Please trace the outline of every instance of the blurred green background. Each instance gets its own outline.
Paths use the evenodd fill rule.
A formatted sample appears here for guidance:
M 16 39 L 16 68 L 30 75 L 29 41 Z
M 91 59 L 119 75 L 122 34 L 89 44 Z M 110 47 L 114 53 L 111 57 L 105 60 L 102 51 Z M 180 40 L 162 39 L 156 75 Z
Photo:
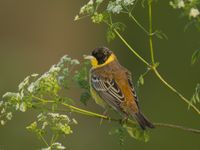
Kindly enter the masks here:
M 50 66 L 55 63 L 65 54 L 82 60 L 82 55 L 90 53 L 93 48 L 100 46 L 106 46 L 113 50 L 118 56 L 121 63 L 133 73 L 134 82 L 136 82 L 140 74 L 144 72 L 146 68 L 118 39 L 108 44 L 105 37 L 106 27 L 103 25 L 93 25 L 88 18 L 77 22 L 73 21 L 74 17 L 86 0 L 17 0 L 0 0 L 0 66 L 1 70 L 0 77 L 0 96 L 9 91 L 13 91 L 17 90 L 17 85 L 28 75 L 32 73 L 42 73 L 49 69 Z M 153 13 L 154 29 L 160 29 L 168 35 L 169 40 L 164 40 L 154 39 L 155 51 L 156 60 L 160 62 L 160 71 L 166 79 L 188 98 L 190 98 L 194 90 L 196 83 L 200 82 L 200 63 L 193 66 L 190 65 L 190 59 L 192 54 L 195 49 L 200 47 L 199 39 L 200 33 L 193 27 L 189 28 L 186 32 L 182 31 L 188 19 L 179 18 L 179 12 L 173 10 L 169 5 L 169 1 L 160 1 L 153 6 Z M 173 150 L 177 149 L 186 150 L 190 149 L 195 150 L 200 150 L 200 135 L 189 133 L 174 129 L 160 128 L 156 129 L 151 132 L 151 140 L 147 143 L 136 141 L 131 138 L 126 138 L 124 146 L 119 146 L 118 137 L 107 135 L 114 123 L 105 122 L 100 126 L 99 124 L 100 120 L 83 116 L 75 115 L 79 123 L 74 129 L 74 134 L 64 139 L 64 144 L 68 149 L 75 150 L 100 150 L 104 149 L 127 150 L 147 150 Z M 152 120 L 156 122 L 164 122 L 173 123 L 195 128 L 200 128 L 200 117 L 192 111 L 187 111 L 187 105 L 180 100 L 175 94 L 170 91 L 156 78 L 154 74 L 150 73 L 145 79 L 145 85 L 140 88 L 139 92 L 140 104 L 144 113 Z M 0 150 L 34 150 L 44 146 L 33 134 L 26 131 L 25 127 L 33 121 L 36 115 L 35 112 L 19 113 L 5 126 L 0 128 Z M 130 44 L 147 59 L 149 59 L 148 37 L 132 22 L 124 16 L 120 17 L 127 25 L 127 29 L 123 34 Z M 148 21 L 147 10 L 138 6 L 135 11 L 135 16 L 144 26 L 148 27 Z M 101 113 L 104 111 L 98 106 L 91 101 L 86 109 Z M 77 98 L 77 91 L 73 91 L 72 97 Z M 85 108 L 81 103 L 80 107 Z

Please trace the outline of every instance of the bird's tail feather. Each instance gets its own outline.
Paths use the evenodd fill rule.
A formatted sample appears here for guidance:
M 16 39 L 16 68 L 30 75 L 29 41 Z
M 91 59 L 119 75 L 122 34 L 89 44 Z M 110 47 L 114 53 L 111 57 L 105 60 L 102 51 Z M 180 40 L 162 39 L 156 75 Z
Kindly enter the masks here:
M 133 115 L 132 115 L 137 121 L 142 129 L 144 130 L 147 128 L 145 127 L 151 128 L 155 128 L 155 126 L 141 113 L 143 112 L 139 112 L 137 113 L 133 113 Z

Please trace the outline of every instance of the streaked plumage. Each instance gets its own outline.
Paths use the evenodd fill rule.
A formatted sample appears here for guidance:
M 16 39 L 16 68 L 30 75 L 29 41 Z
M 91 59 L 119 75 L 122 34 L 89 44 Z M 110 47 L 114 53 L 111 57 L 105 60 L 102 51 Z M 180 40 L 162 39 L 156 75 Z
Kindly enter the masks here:
M 102 99 L 104 102 L 106 102 L 101 104 L 101 105 L 105 106 L 105 104 L 106 103 L 110 106 L 115 110 L 123 115 L 128 116 L 130 115 L 135 118 L 138 122 L 142 129 L 146 129 L 146 127 L 152 128 L 154 127 L 144 116 L 141 112 L 138 103 L 138 99 L 135 92 L 134 87 L 132 83 L 132 78 L 131 74 L 127 69 L 120 65 L 115 55 L 108 48 L 102 47 L 103 48 L 98 48 L 94 49 L 92 53 L 92 57 L 90 56 L 92 67 L 90 71 L 90 80 L 91 92 L 93 96 L 97 103 L 100 103 L 98 99 Z

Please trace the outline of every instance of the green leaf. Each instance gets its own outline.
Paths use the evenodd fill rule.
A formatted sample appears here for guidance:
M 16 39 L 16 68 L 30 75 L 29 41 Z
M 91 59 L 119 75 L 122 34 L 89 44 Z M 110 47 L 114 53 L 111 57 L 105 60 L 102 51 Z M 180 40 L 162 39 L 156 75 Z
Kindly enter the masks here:
M 32 123 L 28 126 L 25 128 L 30 131 L 35 131 L 37 128 L 37 122 L 34 122 Z
M 119 127 L 114 127 L 109 131 L 109 135 L 117 135 L 117 136 L 119 139 L 119 143 L 120 145 L 124 145 L 125 137 L 125 132 L 126 132 L 125 128 L 120 125 Z
M 191 59 L 191 63 L 192 65 L 195 64 L 200 57 L 200 49 L 196 50 L 193 54 Z
M 146 130 L 142 130 L 140 127 L 136 126 L 131 126 L 123 125 L 123 126 L 126 130 L 130 136 L 131 137 L 137 140 L 144 141 L 144 142 L 148 142 L 149 140 L 149 132 Z
M 114 22 L 116 23 L 113 23 L 111 28 L 114 30 L 114 29 L 120 31 L 124 32 L 123 31 L 125 30 L 126 26 L 124 23 L 118 22 Z
M 139 79 L 139 83 L 142 85 L 144 85 L 144 80 L 143 75 L 140 75 Z
M 108 42 L 109 42 L 115 39 L 116 38 L 116 34 L 115 34 L 114 30 L 117 30 L 123 32 L 125 29 L 126 25 L 120 22 L 115 22 L 117 23 L 113 23 L 111 26 L 111 27 L 108 28 L 106 36 Z
M 108 29 L 106 34 L 106 38 L 108 42 L 110 42 L 116 38 L 116 33 L 115 35 L 114 31 L 109 28 Z
M 192 97 L 190 101 L 190 104 L 188 105 L 188 109 L 190 109 L 191 104 L 197 105 L 195 104 L 200 103 L 200 86 L 199 82 L 196 86 L 194 94 L 193 93 Z
M 157 38 L 162 39 L 166 39 L 167 41 L 168 38 L 166 34 L 160 30 L 159 30 L 155 31 L 154 35 L 155 34 Z
M 19 93 L 9 92 L 8 92 L 4 94 L 2 98 L 6 100 L 11 99 L 19 100 L 20 98 L 20 97 Z

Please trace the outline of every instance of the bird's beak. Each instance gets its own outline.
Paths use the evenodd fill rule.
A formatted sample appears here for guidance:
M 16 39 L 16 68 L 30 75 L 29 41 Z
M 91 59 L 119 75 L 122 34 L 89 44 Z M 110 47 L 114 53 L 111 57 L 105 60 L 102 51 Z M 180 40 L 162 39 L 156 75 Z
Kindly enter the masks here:
M 95 57 L 90 55 L 84 55 L 84 57 L 83 55 L 84 59 L 91 60 L 95 59 Z

